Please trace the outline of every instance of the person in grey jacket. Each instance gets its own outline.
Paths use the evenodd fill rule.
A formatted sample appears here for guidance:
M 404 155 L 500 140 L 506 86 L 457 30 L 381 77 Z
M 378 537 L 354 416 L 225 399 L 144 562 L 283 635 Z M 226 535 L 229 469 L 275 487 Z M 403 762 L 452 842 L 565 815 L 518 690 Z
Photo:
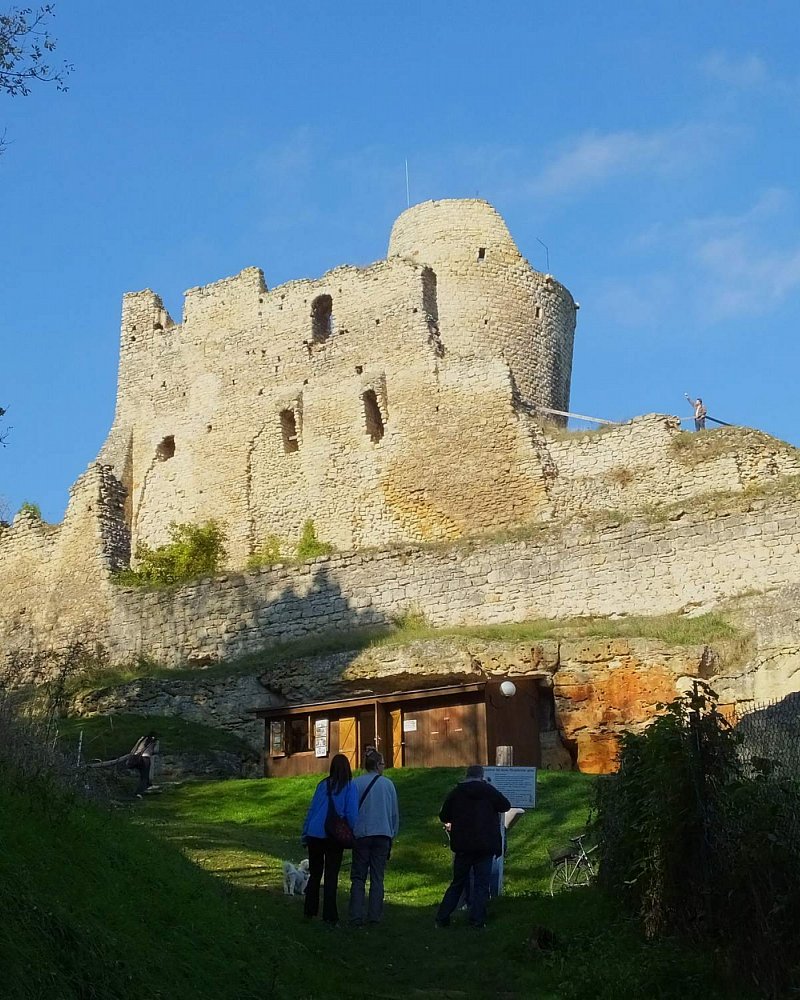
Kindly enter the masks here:
M 365 754 L 366 773 L 355 778 L 354 783 L 359 800 L 358 818 L 354 828 L 355 842 L 352 856 L 349 919 L 352 926 L 362 926 L 365 921 L 366 878 L 369 873 L 370 886 L 366 911 L 366 923 L 377 924 L 382 916 L 384 896 L 384 876 L 393 841 L 399 829 L 399 813 L 397 796 L 394 783 L 383 775 L 385 764 L 383 757 L 375 747 L 368 747 Z

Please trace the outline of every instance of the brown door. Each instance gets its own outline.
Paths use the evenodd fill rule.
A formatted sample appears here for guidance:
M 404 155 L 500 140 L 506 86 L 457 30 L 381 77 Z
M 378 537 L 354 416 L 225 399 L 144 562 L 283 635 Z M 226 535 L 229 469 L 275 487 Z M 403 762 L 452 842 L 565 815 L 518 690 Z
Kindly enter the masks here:
M 391 767 L 400 767 L 404 766 L 403 740 L 402 723 L 402 712 L 399 708 L 390 711 L 390 731 L 391 735 L 390 754 L 389 762 Z
M 483 761 L 485 753 L 479 743 L 479 706 L 474 703 L 463 704 L 455 701 L 451 704 L 433 705 L 413 709 L 407 708 L 404 713 L 403 737 L 405 744 L 405 765 L 415 767 L 448 766 L 463 766 Z
M 353 769 L 357 766 L 357 730 L 356 719 L 353 717 L 341 717 L 339 720 L 339 752 L 346 755 Z

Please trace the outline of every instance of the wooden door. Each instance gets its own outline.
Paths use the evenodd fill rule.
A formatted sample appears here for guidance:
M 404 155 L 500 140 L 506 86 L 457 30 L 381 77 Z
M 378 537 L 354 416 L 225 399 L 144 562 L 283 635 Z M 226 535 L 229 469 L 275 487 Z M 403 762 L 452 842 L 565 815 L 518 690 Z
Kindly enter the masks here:
M 403 740 L 402 723 L 402 710 L 398 708 L 390 711 L 389 715 L 390 719 L 390 728 L 391 738 L 389 763 L 391 767 L 400 767 L 404 766 Z
M 345 755 L 350 762 L 352 768 L 356 768 L 358 763 L 357 758 L 358 751 L 357 738 L 357 726 L 355 717 L 340 717 L 339 722 L 339 752 Z
M 403 738 L 405 742 L 405 765 L 416 767 L 449 766 L 464 766 L 485 760 L 485 751 L 481 745 L 481 734 L 479 705 L 472 703 L 462 704 L 454 699 L 449 703 L 429 705 L 406 710 Z

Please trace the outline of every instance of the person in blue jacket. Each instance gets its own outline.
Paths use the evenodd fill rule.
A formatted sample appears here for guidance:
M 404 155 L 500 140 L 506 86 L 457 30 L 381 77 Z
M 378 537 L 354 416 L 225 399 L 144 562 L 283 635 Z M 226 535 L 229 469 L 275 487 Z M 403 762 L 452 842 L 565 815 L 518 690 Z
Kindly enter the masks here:
M 352 780 L 352 772 L 348 758 L 340 752 L 332 758 L 328 777 L 318 783 L 303 825 L 301 840 L 308 850 L 309 878 L 306 888 L 304 907 L 304 919 L 311 919 L 317 916 L 319 908 L 319 889 L 324 873 L 324 883 L 322 916 L 325 923 L 334 926 L 338 923 L 337 895 L 339 874 L 343 853 L 343 847 L 327 836 L 325 826 L 329 805 L 329 789 L 335 811 L 354 829 L 358 816 L 358 794 Z

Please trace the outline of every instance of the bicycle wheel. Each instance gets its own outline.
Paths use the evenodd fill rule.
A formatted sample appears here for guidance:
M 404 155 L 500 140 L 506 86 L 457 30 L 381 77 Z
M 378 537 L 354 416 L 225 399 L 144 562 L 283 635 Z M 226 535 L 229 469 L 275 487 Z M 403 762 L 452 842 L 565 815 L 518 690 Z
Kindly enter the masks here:
M 550 884 L 550 893 L 553 897 L 557 892 L 571 887 L 569 861 L 566 859 L 557 864 L 551 877 Z
M 570 887 L 577 887 L 588 886 L 592 880 L 592 873 L 585 862 L 580 862 L 570 873 Z

